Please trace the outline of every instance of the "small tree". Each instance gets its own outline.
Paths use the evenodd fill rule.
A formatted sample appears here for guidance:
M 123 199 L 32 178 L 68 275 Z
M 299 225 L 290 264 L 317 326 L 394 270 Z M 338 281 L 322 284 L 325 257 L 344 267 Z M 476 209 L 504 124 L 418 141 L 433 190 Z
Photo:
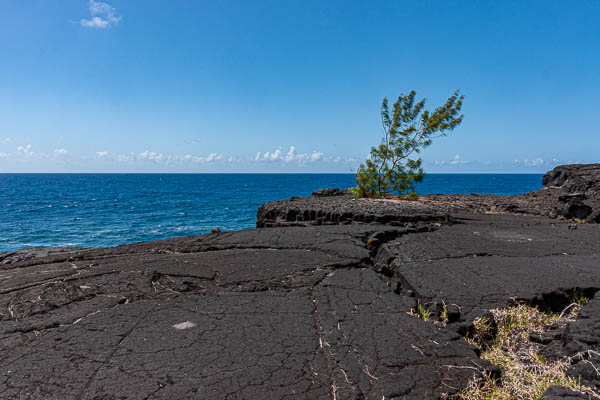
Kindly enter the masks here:
M 463 121 L 463 115 L 459 113 L 461 109 L 464 96 L 457 90 L 446 102 L 443 106 L 438 107 L 432 112 L 423 109 L 427 100 L 423 99 L 415 104 L 416 91 L 412 91 L 407 95 L 400 94 L 390 113 L 387 97 L 382 100 L 381 113 L 382 124 L 385 135 L 379 147 L 372 147 L 369 158 L 360 165 L 356 177 L 357 187 L 350 189 L 356 198 L 368 196 L 378 197 L 395 192 L 401 195 L 405 194 L 416 195 L 414 184 L 422 181 L 424 174 L 422 167 L 422 160 L 409 158 L 412 155 L 431 145 L 433 139 L 443 136 L 457 127 Z

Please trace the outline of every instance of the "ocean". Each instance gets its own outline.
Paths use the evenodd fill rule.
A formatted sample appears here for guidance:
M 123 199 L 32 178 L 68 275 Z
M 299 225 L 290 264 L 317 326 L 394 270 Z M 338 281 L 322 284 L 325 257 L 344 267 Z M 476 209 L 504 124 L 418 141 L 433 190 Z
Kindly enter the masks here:
M 3 213 L 0 219 L 0 251 L 11 251 L 28 247 L 99 247 L 206 233 L 216 225 L 224 231 L 254 228 L 258 206 L 269 201 L 288 199 L 293 196 L 308 196 L 319 188 L 345 188 L 354 186 L 353 174 L 0 174 L 0 209 Z M 427 174 L 423 182 L 416 188 L 420 194 L 443 193 L 447 194 L 460 193 L 515 194 L 541 189 L 542 174 Z

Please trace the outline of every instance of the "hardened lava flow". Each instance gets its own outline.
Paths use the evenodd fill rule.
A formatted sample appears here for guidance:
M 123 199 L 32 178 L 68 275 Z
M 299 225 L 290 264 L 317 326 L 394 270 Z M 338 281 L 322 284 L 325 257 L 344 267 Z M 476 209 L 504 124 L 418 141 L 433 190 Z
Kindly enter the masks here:
M 265 204 L 258 212 L 257 229 L 178 238 L 99 249 L 32 249 L 0 254 L 0 398 L 31 399 L 408 399 L 452 398 L 483 374 L 502 381 L 503 370 L 480 357 L 482 351 L 465 339 L 478 317 L 519 301 L 555 313 L 568 306 L 574 291 L 589 299 L 573 322 L 537 338 L 546 357 L 568 357 L 572 361 L 567 373 L 595 391 L 600 390 L 600 236 L 598 191 L 600 166 L 560 167 L 545 176 L 546 189 L 520 196 L 437 195 L 411 200 L 358 200 L 335 190 L 317 192 L 315 196 Z M 586 398 L 590 396 L 551 386 L 543 399 Z M 434 320 L 445 319 L 443 325 L 413 317 L 416 306 L 425 307 Z

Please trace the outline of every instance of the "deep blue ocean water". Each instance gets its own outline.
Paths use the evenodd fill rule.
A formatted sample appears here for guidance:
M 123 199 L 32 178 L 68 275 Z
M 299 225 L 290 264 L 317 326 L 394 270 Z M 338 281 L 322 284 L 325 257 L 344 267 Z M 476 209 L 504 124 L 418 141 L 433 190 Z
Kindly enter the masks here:
M 322 188 L 345 188 L 354 186 L 353 175 L 349 174 L 0 174 L 0 251 L 10 251 L 26 247 L 54 247 L 71 246 L 88 247 L 111 246 L 127 243 L 206 233 L 215 225 L 227 231 L 254 227 L 258 207 L 268 201 L 288 199 L 293 196 L 308 196 L 315 190 Z M 514 194 L 523 193 L 541 188 L 541 174 L 428 174 L 417 189 L 420 194 L 441 193 L 469 193 Z

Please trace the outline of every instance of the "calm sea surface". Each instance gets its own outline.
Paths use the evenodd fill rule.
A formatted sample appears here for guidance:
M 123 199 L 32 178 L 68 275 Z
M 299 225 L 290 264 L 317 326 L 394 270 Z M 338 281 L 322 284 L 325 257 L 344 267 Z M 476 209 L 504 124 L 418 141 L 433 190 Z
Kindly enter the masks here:
M 68 246 L 97 247 L 205 233 L 217 225 L 223 230 L 254 228 L 257 208 L 265 202 L 288 199 L 293 196 L 307 196 L 319 188 L 345 188 L 354 186 L 353 175 L 349 174 L 0 174 L 0 251 L 10 251 L 26 247 L 57 247 Z M 420 194 L 441 193 L 469 193 L 512 194 L 523 193 L 541 188 L 542 175 L 534 174 L 428 174 L 418 189 Z

